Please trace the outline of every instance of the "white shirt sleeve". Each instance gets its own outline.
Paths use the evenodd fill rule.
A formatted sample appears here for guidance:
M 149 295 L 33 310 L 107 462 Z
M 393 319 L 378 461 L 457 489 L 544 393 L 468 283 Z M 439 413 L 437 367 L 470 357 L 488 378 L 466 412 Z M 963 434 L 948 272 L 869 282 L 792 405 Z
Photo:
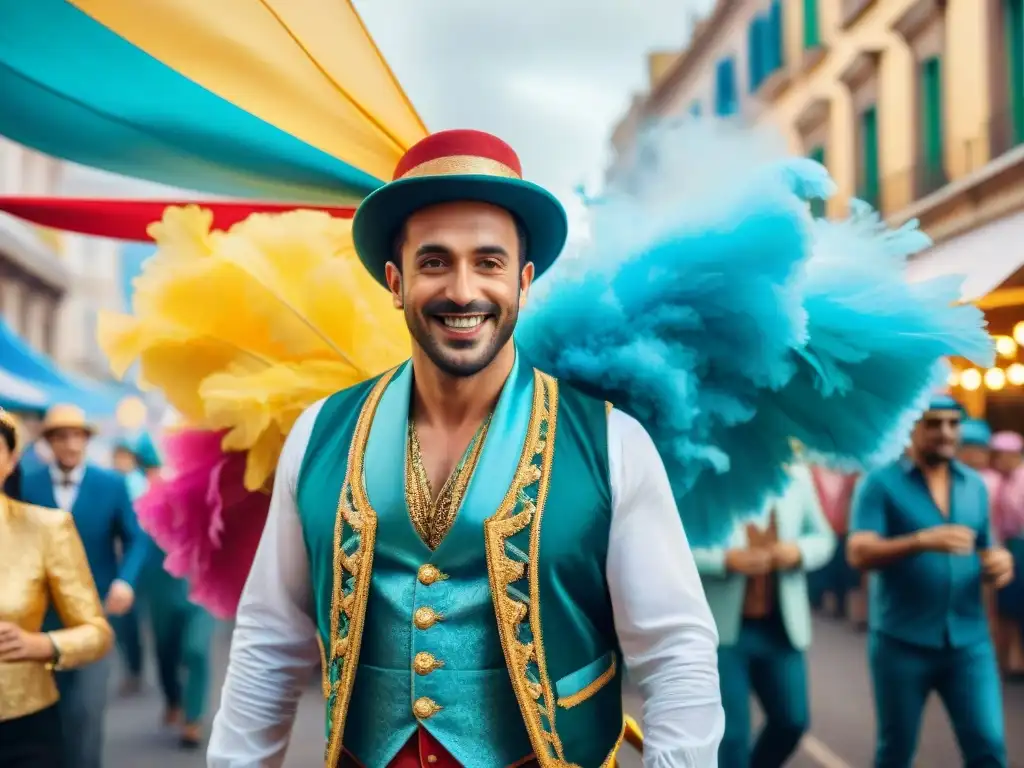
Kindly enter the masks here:
M 718 746 L 724 733 L 725 717 L 721 702 L 717 663 L 717 631 L 695 565 L 660 455 L 648 433 L 634 418 L 614 409 L 609 416 L 609 464 L 613 509 L 606 572 L 618 636 L 630 678 L 637 684 L 643 698 L 644 768 L 716 768 Z
M 279 768 L 283 765 L 299 698 L 320 664 L 308 561 L 296 504 L 296 481 L 316 417 L 323 401 L 303 412 L 290 433 L 279 460 L 267 522 L 237 612 L 227 673 L 207 750 L 207 768 Z

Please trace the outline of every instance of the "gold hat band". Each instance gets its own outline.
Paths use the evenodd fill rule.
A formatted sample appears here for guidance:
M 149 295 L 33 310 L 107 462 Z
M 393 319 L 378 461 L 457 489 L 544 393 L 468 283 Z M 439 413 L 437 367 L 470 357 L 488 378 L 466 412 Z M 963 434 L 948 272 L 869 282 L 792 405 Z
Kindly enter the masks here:
M 412 168 L 396 180 L 429 176 L 462 175 L 482 175 L 516 179 L 521 180 L 521 176 L 508 166 L 498 161 L 483 157 L 467 155 L 457 155 L 429 160 Z

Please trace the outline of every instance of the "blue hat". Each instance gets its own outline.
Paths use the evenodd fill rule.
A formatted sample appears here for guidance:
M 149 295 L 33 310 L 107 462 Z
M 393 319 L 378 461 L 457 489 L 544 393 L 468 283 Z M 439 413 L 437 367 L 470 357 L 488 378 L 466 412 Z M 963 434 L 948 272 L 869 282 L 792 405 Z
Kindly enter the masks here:
M 133 437 L 124 436 L 118 439 L 114 446 L 116 450 L 121 450 L 131 453 L 135 458 L 139 466 L 144 469 L 154 469 L 163 466 L 157 447 L 148 432 L 143 432 Z
M 948 394 L 937 394 L 931 399 L 927 408 L 928 411 L 951 410 L 955 410 L 965 414 L 965 409 L 958 401 Z
M 519 159 L 510 146 L 495 136 L 476 130 L 449 130 L 430 135 L 409 149 L 398 163 L 391 182 L 377 189 L 364 199 L 354 215 L 352 234 L 356 251 L 367 270 L 386 288 L 385 265 L 395 260 L 394 243 L 407 219 L 417 211 L 436 204 L 464 201 L 488 203 L 506 210 L 513 215 L 526 234 L 527 258 L 534 264 L 535 275 L 539 276 L 556 261 L 566 242 L 568 230 L 567 215 L 558 199 L 540 186 L 524 180 Z
M 969 419 L 962 422 L 961 429 L 961 444 L 967 446 L 980 446 L 987 447 L 991 438 L 991 431 L 989 426 L 985 421 L 974 419 Z

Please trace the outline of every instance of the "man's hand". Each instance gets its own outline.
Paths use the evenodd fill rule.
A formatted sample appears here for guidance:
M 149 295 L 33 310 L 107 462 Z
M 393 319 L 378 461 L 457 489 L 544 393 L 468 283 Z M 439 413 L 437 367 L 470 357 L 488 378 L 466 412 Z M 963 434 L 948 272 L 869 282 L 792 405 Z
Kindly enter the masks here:
M 771 550 L 764 548 L 750 548 L 748 549 L 731 549 L 726 552 L 725 564 L 728 571 L 748 576 L 757 576 L 769 573 L 773 567 Z
M 944 524 L 917 531 L 916 536 L 918 545 L 922 551 L 932 551 L 956 554 L 970 554 L 975 550 L 976 532 L 966 526 L 954 524 Z
M 770 550 L 774 569 L 782 571 L 791 570 L 797 568 L 801 564 L 802 558 L 802 553 L 798 546 L 792 542 L 776 542 Z
M 981 562 L 985 578 L 997 589 L 1001 589 L 1013 580 L 1014 572 L 1014 562 L 1011 553 L 1002 546 L 981 551 Z
M 106 598 L 104 606 L 107 613 L 112 616 L 122 616 L 128 613 L 133 606 L 135 595 L 133 588 L 124 581 L 117 579 L 111 585 Z
M 0 622 L 0 662 L 47 661 L 54 657 L 54 647 L 46 634 L 37 632 L 28 632 L 15 624 L 7 622 Z

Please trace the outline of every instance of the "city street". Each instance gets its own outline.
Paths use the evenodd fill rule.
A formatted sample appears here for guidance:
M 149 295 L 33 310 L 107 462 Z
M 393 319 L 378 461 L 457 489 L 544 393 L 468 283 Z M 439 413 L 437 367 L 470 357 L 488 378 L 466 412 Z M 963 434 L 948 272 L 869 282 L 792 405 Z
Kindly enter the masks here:
M 864 650 L 864 636 L 836 622 L 818 620 L 810 665 L 812 705 L 812 732 L 791 764 L 792 768 L 869 768 L 875 734 Z M 114 701 L 108 715 L 107 768 L 198 768 L 205 765 L 202 752 L 179 752 L 172 734 L 163 733 L 159 723 L 161 710 L 154 682 L 149 683 L 145 696 Z M 322 764 L 322 726 L 321 703 L 317 687 L 311 686 L 302 703 L 286 765 L 290 768 L 309 768 Z M 952 767 L 959 764 L 955 742 L 937 700 L 932 700 L 924 724 L 917 763 L 924 768 Z M 1017 726 L 1008 730 L 1012 768 L 1024 768 L 1024 685 L 1019 684 L 1006 687 L 1007 721 Z M 228 635 L 226 627 L 218 639 L 216 658 L 217 693 L 227 657 Z M 639 768 L 641 762 L 629 746 L 623 746 L 621 768 Z M 639 717 L 639 702 L 632 696 L 627 698 L 627 709 Z

